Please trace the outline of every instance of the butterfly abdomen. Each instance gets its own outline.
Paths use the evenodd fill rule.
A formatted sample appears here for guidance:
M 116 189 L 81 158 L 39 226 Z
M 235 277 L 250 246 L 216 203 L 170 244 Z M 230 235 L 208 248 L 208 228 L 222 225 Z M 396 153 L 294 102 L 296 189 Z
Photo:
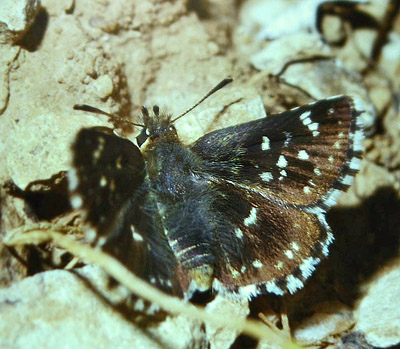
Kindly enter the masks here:
M 213 233 L 215 229 L 211 209 L 212 198 L 207 181 L 194 175 L 199 166 L 199 160 L 197 156 L 178 142 L 158 142 L 153 148 L 145 153 L 149 176 L 150 187 L 157 203 L 157 213 L 160 217 L 166 237 L 176 257 L 182 265 L 192 276 L 197 283 L 202 285 L 196 285 L 201 289 L 208 289 L 211 285 L 214 266 Z

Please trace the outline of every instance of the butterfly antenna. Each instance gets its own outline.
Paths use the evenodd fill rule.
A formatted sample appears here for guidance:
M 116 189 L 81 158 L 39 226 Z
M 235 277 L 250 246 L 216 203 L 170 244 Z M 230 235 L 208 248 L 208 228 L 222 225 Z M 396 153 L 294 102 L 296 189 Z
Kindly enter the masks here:
M 234 80 L 231 78 L 226 78 L 219 83 L 211 90 L 200 100 L 195 104 L 187 110 L 171 121 L 171 123 L 173 123 L 188 113 L 195 108 L 205 100 L 213 94 L 224 87 L 228 84 Z
M 105 115 L 109 117 L 113 120 L 134 125 L 134 126 L 145 127 L 144 125 L 136 123 L 134 123 L 125 119 L 121 118 L 117 116 L 106 112 L 95 107 L 84 104 L 76 104 L 78 105 L 74 105 L 73 109 L 75 110 L 79 110 L 94 113 Z

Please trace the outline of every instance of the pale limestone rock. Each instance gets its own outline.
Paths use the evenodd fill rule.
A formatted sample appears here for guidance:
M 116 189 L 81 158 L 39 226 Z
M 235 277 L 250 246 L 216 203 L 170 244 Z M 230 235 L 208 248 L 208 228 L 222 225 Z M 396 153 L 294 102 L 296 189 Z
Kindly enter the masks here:
M 33 22 L 40 6 L 40 0 L 2 0 L 0 3 L 0 43 L 12 43 L 19 39 L 26 31 Z
M 302 321 L 300 325 L 296 327 L 293 334 L 295 340 L 302 344 L 309 345 L 324 341 L 328 341 L 330 337 L 344 332 L 354 325 L 354 321 L 351 309 L 340 303 L 338 302 L 332 303 L 320 304 L 314 315 Z
M 400 262 L 398 258 L 390 265 L 385 268 L 373 278 L 367 287 L 368 289 L 366 296 L 361 299 L 355 313 L 357 320 L 355 331 L 361 331 L 364 335 L 366 340 L 370 345 L 382 348 L 400 344 Z
M 47 179 L 61 171 L 67 171 L 71 166 L 71 159 L 72 155 L 70 148 L 80 128 L 100 125 L 101 121 L 98 117 L 89 114 L 78 115 L 76 111 L 71 111 L 71 115 L 43 114 L 33 118 L 22 121 L 18 126 L 10 135 L 9 142 L 7 145 L 7 162 L 8 172 L 14 183 L 20 188 L 25 189 L 30 182 Z
M 99 77 L 93 82 L 93 85 L 99 98 L 104 99 L 105 99 L 111 95 L 113 91 L 113 86 L 112 79 L 107 75 L 103 75 Z
M 111 290 L 107 286 L 107 278 L 101 270 L 93 266 L 86 266 L 85 268 L 75 271 L 87 281 L 85 281 L 68 271 L 57 270 L 43 273 L 25 279 L 7 289 L 0 290 L 0 348 L 54 348 L 59 347 L 72 348 L 156 348 L 173 347 L 179 349 L 197 347 L 204 342 L 204 334 L 199 323 L 190 319 L 177 317 L 166 320 L 159 327 L 155 324 L 147 329 L 148 333 L 135 324 L 134 320 L 129 321 L 125 317 L 109 304 L 103 301 L 102 297 L 115 304 L 123 302 L 129 294 L 121 287 Z M 86 285 L 88 281 L 101 295 L 97 294 Z
M 245 320 L 249 313 L 249 308 L 247 299 L 242 299 L 232 300 L 218 294 L 213 301 L 206 305 L 206 310 L 211 313 L 216 313 L 226 317 L 228 324 L 230 319 L 240 320 L 239 319 Z M 206 324 L 206 330 L 211 349 L 228 348 L 233 344 L 238 334 L 235 330 L 217 327 Z

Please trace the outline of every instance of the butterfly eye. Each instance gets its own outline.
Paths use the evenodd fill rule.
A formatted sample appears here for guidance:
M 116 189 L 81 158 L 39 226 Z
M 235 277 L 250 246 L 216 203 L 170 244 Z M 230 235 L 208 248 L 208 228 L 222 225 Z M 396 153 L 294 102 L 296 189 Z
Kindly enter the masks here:
M 144 128 L 136 138 L 138 146 L 141 147 L 146 141 L 149 135 L 149 130 Z

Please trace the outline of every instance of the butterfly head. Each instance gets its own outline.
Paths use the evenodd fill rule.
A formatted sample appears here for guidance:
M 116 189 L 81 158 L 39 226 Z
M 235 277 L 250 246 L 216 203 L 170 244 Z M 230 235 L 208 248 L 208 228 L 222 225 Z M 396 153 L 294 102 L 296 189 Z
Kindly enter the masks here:
M 178 140 L 177 132 L 173 124 L 173 120 L 171 120 L 171 115 L 166 113 L 160 113 L 160 108 L 157 106 L 153 106 L 152 111 L 149 111 L 146 107 L 142 107 L 143 129 L 137 138 L 137 140 L 139 147 L 143 145 L 148 139 L 152 142 L 157 142 L 161 140 L 167 141 L 171 141 Z
M 145 125 L 138 125 L 143 127 L 143 130 L 137 138 L 137 142 L 140 148 L 149 138 L 153 142 L 158 142 L 161 140 L 172 141 L 178 141 L 178 136 L 174 126 L 174 122 L 186 115 L 214 93 L 234 80 L 231 78 L 226 78 L 219 83 L 194 105 L 178 116 L 171 120 L 171 115 L 163 113 L 160 113 L 159 107 L 155 105 L 152 110 L 153 112 L 151 115 L 146 107 L 142 107 L 143 121 Z

